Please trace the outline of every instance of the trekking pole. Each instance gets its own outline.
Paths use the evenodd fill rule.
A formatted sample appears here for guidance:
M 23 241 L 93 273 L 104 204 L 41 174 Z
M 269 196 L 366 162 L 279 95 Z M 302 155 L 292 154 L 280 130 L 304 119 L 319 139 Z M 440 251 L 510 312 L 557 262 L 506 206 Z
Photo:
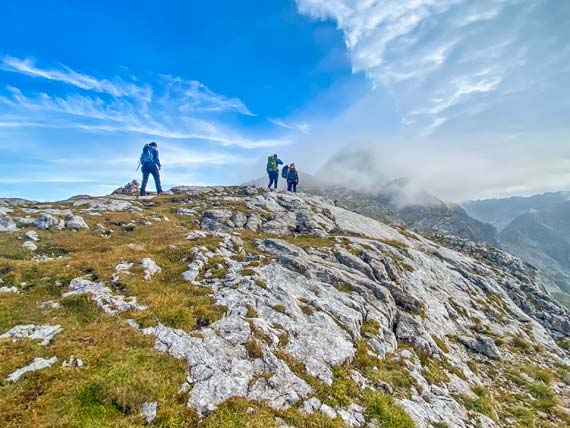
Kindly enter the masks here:
M 140 160 L 136 169 L 136 171 L 138 171 L 141 165 Z

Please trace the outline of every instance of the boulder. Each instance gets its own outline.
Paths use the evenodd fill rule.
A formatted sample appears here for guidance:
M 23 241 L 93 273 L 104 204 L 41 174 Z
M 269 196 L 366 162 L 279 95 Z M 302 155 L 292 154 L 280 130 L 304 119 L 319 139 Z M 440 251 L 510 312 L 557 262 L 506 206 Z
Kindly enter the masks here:
M 223 209 L 211 209 L 203 212 L 202 217 L 201 227 L 208 230 L 212 231 L 221 232 L 226 232 L 232 229 L 235 226 L 231 220 L 232 215 L 231 211 Z
M 0 219 L 0 232 L 14 232 L 18 230 L 15 220 L 8 216 L 1 216 Z
M 134 180 L 116 189 L 111 193 L 114 195 L 131 195 L 135 196 L 140 194 L 140 185 L 138 181 Z
M 46 230 L 53 228 L 62 229 L 66 226 L 64 220 L 58 218 L 50 214 L 46 213 L 41 213 L 34 221 L 34 226 L 39 229 Z
M 70 214 L 66 215 L 64 219 L 65 223 L 65 228 L 68 229 L 76 230 L 83 229 L 88 229 L 89 227 L 82 217 L 78 215 L 77 215 Z
M 475 352 L 486 356 L 492 359 L 499 359 L 500 355 L 497 347 L 492 339 L 485 336 L 480 335 L 475 338 L 464 336 L 460 336 L 457 338 L 458 342 L 462 344 L 469 349 Z

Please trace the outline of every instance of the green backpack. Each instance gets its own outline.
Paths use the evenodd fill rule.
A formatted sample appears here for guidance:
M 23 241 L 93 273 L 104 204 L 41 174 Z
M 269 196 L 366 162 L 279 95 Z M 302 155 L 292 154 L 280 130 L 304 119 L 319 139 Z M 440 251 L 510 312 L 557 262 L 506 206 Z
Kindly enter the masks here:
M 267 167 L 267 172 L 273 172 L 277 171 L 277 167 L 276 160 L 273 156 L 269 156 L 268 158 Z

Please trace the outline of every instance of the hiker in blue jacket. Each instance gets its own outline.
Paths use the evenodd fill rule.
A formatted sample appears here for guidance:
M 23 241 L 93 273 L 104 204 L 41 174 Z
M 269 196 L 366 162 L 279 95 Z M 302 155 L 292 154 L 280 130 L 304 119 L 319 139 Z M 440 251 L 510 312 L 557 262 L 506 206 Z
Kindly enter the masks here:
M 293 163 L 288 167 L 286 176 L 287 184 L 287 189 L 288 191 L 292 191 L 296 193 L 297 186 L 299 182 L 299 176 L 294 163 Z
M 274 188 L 277 189 L 279 174 L 279 168 L 278 166 L 284 163 L 279 159 L 277 153 L 272 156 L 268 156 L 267 171 L 269 179 L 268 189 L 271 189 L 272 185 L 274 185 Z
M 156 142 L 152 142 L 144 146 L 140 159 L 141 168 L 143 176 L 140 192 L 140 196 L 145 196 L 147 183 L 148 183 L 149 175 L 153 176 L 155 182 L 157 193 L 158 194 L 162 193 L 162 190 L 159 171 L 161 168 L 161 164 L 159 158 L 159 154 Z

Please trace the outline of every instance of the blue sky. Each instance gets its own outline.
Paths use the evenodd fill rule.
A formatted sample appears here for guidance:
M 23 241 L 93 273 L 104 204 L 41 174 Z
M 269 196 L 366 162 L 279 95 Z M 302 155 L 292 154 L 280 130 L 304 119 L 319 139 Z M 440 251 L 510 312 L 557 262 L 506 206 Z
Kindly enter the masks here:
M 384 178 L 406 175 L 421 181 L 442 197 L 452 199 L 526 193 L 570 187 L 570 44 L 570 2 L 563 0 L 407 0 L 333 0 L 249 0 L 240 2 L 213 0 L 206 2 L 190 1 L 54 2 L 8 2 L 0 14 L 0 196 L 55 199 L 79 193 L 103 194 L 139 175 L 135 170 L 142 144 L 157 140 L 164 163 L 163 177 L 166 184 L 235 184 L 262 175 L 267 155 L 275 152 L 312 173 L 338 149 L 347 145 L 370 145 L 380 154 L 378 164 Z

